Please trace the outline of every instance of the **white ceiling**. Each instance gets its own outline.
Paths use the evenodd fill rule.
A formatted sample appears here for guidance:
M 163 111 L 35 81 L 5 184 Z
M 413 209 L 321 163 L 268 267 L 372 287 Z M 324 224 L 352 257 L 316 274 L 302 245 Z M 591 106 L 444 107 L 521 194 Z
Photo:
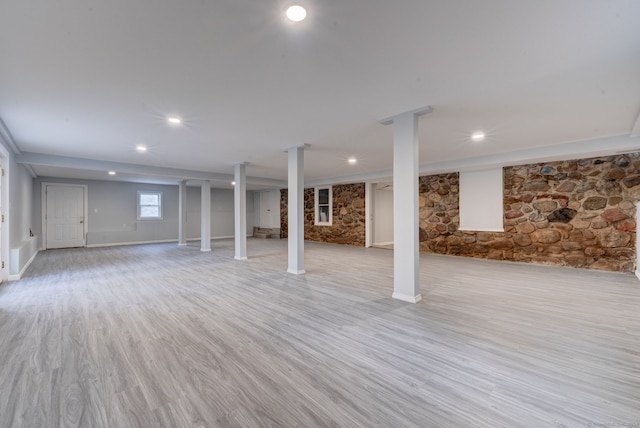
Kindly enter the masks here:
M 292 2 L 280 0 L 140 0 L 132 1 L 114 0 L 5 0 L 0 15 L 0 115 L 22 152 L 179 169 L 231 174 L 234 163 L 248 162 L 247 175 L 275 180 L 287 180 L 285 148 L 310 143 L 305 155 L 305 180 L 324 180 L 339 176 L 365 175 L 391 168 L 392 128 L 378 123 L 378 119 L 431 104 L 435 112 L 420 118 L 420 164 L 490 156 L 612 136 L 629 136 L 640 114 L 640 0 L 449 0 L 349 1 L 299 0 L 308 9 L 308 20 L 295 24 L 284 19 L 284 11 Z M 38 175 L 102 179 L 106 173 L 76 159 L 73 165 L 33 165 Z M 469 133 L 482 129 L 489 135 L 484 144 L 470 142 Z M 172 128 L 164 120 L 169 115 L 181 115 L 186 125 Z M 138 142 L 148 145 L 149 152 L 141 156 L 133 148 Z M 349 155 L 359 158 L 356 166 L 347 165 Z

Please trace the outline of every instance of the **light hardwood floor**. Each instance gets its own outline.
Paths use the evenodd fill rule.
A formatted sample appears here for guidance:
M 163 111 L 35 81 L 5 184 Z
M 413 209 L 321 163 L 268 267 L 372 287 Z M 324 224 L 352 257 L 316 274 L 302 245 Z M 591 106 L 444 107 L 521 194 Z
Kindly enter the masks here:
M 286 241 L 250 239 L 248 245 L 249 261 L 233 261 L 233 241 L 213 241 L 211 253 L 201 253 L 197 245 L 182 247 L 170 244 L 88 249 L 54 250 L 40 253 L 22 281 L 0 285 L 0 427 L 325 427 L 640 427 L 640 283 L 633 275 L 426 255 L 421 256 L 422 301 L 414 305 L 391 299 L 393 251 L 306 243 L 306 276 L 286 274 Z

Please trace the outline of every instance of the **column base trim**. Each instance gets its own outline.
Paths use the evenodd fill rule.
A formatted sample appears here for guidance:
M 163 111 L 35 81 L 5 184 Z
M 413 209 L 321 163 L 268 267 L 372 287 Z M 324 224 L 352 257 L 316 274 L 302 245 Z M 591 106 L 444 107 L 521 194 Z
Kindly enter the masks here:
M 209 252 L 212 250 L 210 249 L 202 249 L 201 247 L 200 251 L 203 252 Z
M 397 292 L 392 293 L 392 298 L 403 301 L 411 303 L 415 303 L 419 302 L 422 298 L 421 294 L 416 295 L 416 296 L 405 295 Z
M 235 256 L 234 259 L 237 260 L 246 260 L 248 259 L 247 256 Z
M 306 273 L 304 269 L 300 270 L 297 270 L 289 268 L 287 271 L 287 273 L 298 275 Z

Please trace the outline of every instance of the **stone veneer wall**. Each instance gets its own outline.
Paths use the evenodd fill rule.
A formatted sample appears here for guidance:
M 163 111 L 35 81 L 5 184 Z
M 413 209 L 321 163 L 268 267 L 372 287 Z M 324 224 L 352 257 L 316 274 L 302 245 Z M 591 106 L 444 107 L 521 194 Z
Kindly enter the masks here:
M 635 268 L 636 239 L 635 204 L 640 198 L 640 152 L 623 155 L 525 165 L 504 168 L 504 233 L 459 231 L 459 190 L 457 173 L 420 177 L 420 250 L 425 252 L 502 260 L 538 263 L 614 271 L 633 272 Z
M 333 221 L 331 226 L 314 226 L 314 188 L 304 189 L 304 226 L 305 240 L 361 246 L 365 246 L 365 183 L 332 185 L 333 205 Z M 287 217 L 288 195 L 287 189 L 282 189 L 281 194 L 281 237 L 286 239 L 288 222 Z

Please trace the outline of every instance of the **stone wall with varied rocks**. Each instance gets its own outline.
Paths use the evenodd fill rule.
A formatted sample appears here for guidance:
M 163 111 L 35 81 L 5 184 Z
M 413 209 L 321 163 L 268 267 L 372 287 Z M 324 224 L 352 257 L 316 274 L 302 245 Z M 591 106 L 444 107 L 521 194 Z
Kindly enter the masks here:
M 332 186 L 332 226 L 314 226 L 314 188 L 304 189 L 304 228 L 305 240 L 321 242 L 344 244 L 359 246 L 365 246 L 365 183 L 352 184 L 336 185 Z M 288 196 L 287 189 L 282 189 L 281 194 L 281 238 L 287 238 L 287 218 Z
M 288 189 L 280 189 L 280 216 L 281 238 L 285 240 L 288 236 Z
M 425 252 L 502 260 L 548 264 L 614 271 L 631 272 L 635 270 L 636 239 L 635 202 L 640 199 L 640 152 L 613 156 L 525 165 L 504 168 L 504 233 L 459 231 L 459 178 L 457 173 L 420 177 L 420 250 Z

